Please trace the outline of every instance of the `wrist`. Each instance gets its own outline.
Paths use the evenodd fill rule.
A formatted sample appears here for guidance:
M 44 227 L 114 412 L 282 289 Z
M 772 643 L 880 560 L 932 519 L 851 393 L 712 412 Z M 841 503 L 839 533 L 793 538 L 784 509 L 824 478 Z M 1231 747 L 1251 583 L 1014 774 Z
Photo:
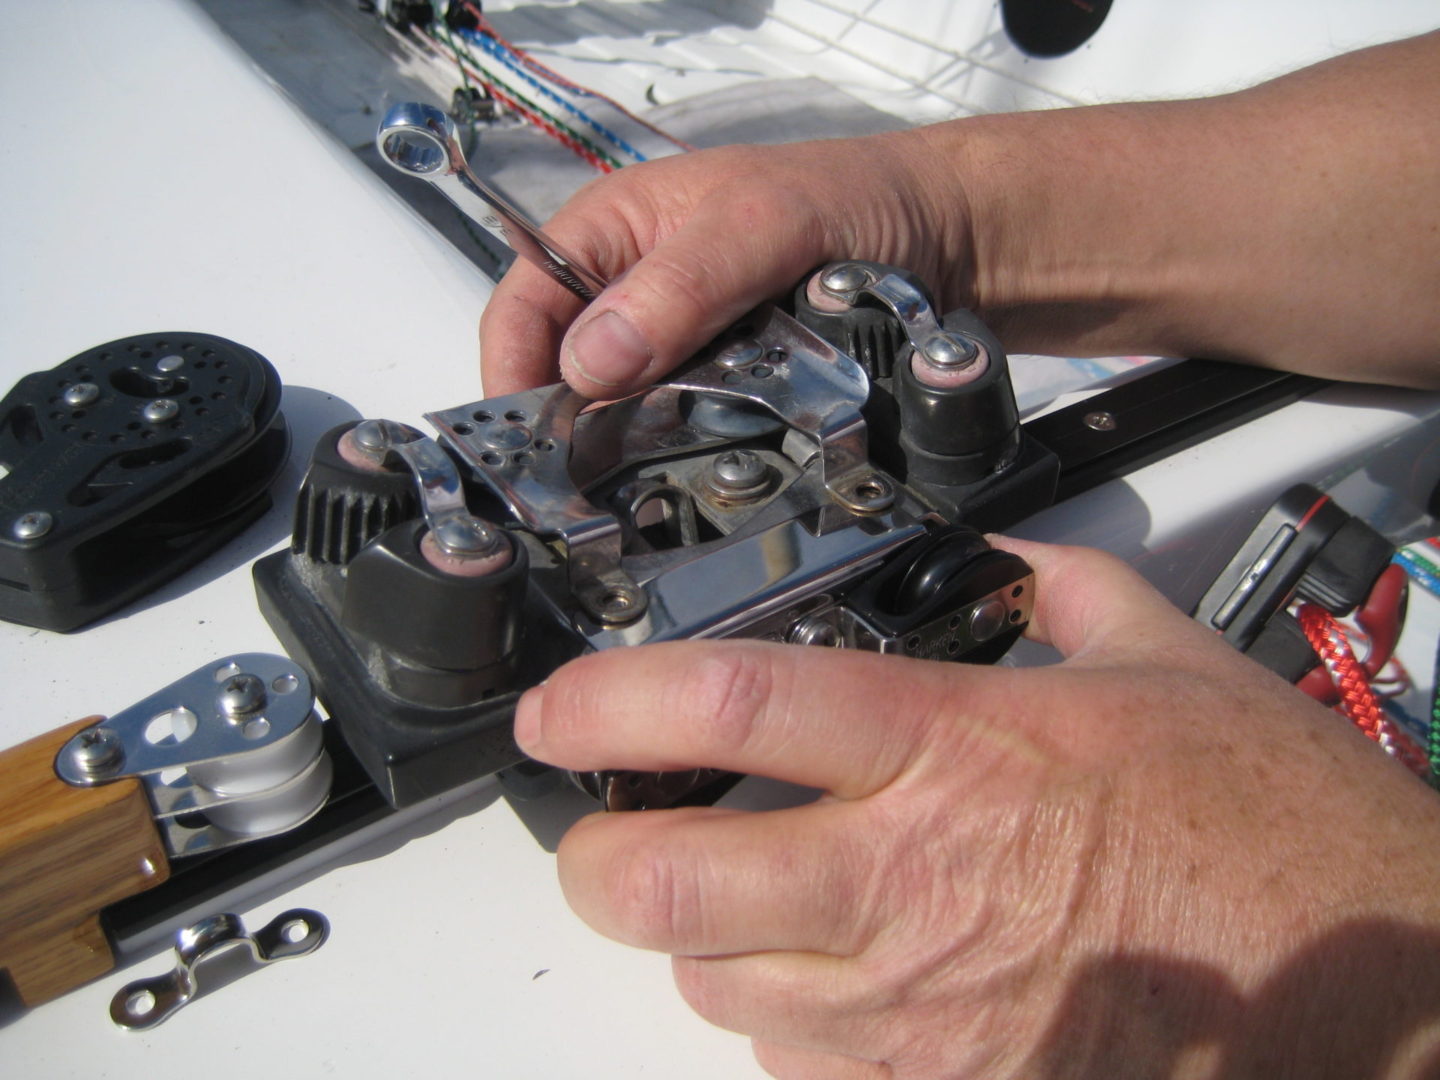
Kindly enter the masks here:
M 973 118 L 939 126 L 928 133 L 934 157 L 952 170 L 951 186 L 968 213 L 969 280 L 956 290 L 1014 351 L 1089 354 L 1112 352 L 1175 352 L 1185 347 L 1186 329 L 1173 323 L 1170 313 L 1207 289 L 1207 252 L 1185 241 L 1186 222 L 1175 212 L 1193 150 L 1186 144 L 1193 114 L 1206 103 L 1180 102 L 1155 105 L 1117 105 Z

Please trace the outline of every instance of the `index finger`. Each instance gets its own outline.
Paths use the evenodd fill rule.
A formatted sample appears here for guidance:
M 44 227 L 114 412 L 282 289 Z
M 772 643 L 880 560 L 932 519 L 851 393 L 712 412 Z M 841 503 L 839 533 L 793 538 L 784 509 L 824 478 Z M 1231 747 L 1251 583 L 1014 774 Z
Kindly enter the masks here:
M 512 265 L 496 288 L 481 317 L 479 328 L 483 392 L 490 397 L 505 395 L 559 380 L 558 356 L 560 344 L 568 327 L 585 307 L 585 301 L 559 284 L 541 269 L 521 259 Z
M 827 790 L 843 798 L 861 797 L 888 786 L 924 753 L 930 734 L 956 721 L 957 690 L 963 683 L 978 699 L 987 681 L 1013 673 L 868 653 L 748 641 L 694 641 L 668 643 L 590 654 L 566 665 L 521 699 L 515 721 L 515 736 L 526 753 L 555 765 L 575 770 L 624 769 L 661 771 L 705 766 L 756 774 Z

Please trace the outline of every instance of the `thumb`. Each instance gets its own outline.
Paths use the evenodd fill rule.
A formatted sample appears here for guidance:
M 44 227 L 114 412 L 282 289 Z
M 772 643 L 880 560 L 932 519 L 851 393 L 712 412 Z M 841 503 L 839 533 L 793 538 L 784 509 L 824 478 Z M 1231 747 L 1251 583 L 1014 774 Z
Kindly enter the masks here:
M 643 388 L 679 365 L 728 326 L 762 302 L 783 293 L 825 257 L 821 229 L 807 226 L 814 212 L 791 204 L 790 196 L 770 191 L 749 199 L 733 193 L 703 199 L 683 225 L 638 260 L 591 304 L 565 337 L 560 354 L 561 373 L 577 392 L 590 398 L 613 399 Z
M 1026 636 L 1054 647 L 1069 660 L 1110 662 L 1153 658 L 1157 649 L 1233 654 L 1218 637 L 1188 617 L 1126 563 L 1107 553 L 1088 548 L 1047 544 L 1001 536 L 990 536 L 991 544 L 1024 558 L 1036 573 L 1035 606 Z

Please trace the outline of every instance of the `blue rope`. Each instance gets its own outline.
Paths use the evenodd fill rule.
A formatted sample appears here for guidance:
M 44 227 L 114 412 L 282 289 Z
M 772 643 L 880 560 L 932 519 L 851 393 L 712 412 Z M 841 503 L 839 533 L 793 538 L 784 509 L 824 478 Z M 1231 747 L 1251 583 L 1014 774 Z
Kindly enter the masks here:
M 552 99 L 608 141 L 640 162 L 648 160 L 647 156 L 554 90 L 536 79 L 516 56 L 492 37 L 473 30 L 460 29 L 458 33 L 504 64 L 538 91 Z
M 1400 549 L 1394 557 L 1393 561 L 1403 566 L 1409 576 L 1433 594 L 1440 595 L 1440 579 L 1433 571 L 1433 565 L 1426 560 L 1417 557 L 1404 549 Z

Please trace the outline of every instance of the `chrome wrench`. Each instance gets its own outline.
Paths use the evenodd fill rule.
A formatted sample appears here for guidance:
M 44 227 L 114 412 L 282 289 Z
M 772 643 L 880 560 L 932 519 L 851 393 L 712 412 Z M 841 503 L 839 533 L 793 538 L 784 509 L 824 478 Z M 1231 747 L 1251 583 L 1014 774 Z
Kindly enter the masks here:
M 454 122 L 442 109 L 423 103 L 402 103 L 391 108 L 378 129 L 376 143 L 383 158 L 401 173 L 431 182 L 464 214 L 482 226 L 501 242 L 545 271 L 585 301 L 593 300 L 607 283 L 585 267 L 472 172 L 459 145 Z

